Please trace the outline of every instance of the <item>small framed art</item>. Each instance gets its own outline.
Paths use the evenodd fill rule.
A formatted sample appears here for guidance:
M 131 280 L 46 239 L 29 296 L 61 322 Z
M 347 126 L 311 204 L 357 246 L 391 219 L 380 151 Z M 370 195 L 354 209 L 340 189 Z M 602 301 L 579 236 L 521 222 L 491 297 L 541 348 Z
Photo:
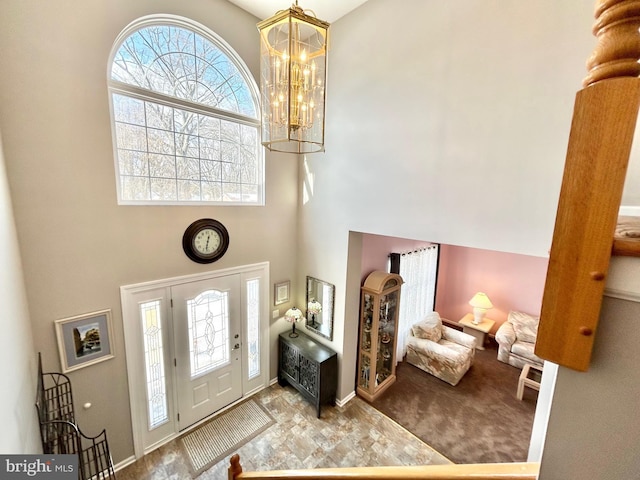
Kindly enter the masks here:
M 283 281 L 285 282 L 276 283 L 274 287 L 274 304 L 279 305 L 288 302 L 290 297 L 290 281 Z
M 54 321 L 63 374 L 69 372 L 110 359 L 114 357 L 111 313 L 109 309 L 94 312 L 58 320 Z

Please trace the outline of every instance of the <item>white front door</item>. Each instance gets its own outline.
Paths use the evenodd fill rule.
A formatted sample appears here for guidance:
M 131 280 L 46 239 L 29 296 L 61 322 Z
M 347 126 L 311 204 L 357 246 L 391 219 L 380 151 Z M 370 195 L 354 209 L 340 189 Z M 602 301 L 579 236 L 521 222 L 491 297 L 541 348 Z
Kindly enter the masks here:
M 163 279 L 121 287 L 123 321 L 135 456 L 139 458 L 175 437 L 182 431 L 210 414 L 267 386 L 269 382 L 269 264 L 264 262 L 185 276 Z M 197 323 L 195 341 L 189 335 L 189 311 L 195 319 L 204 314 L 205 321 Z M 192 361 L 191 348 L 194 344 L 204 352 Z
M 242 397 L 242 360 L 241 277 L 239 273 L 215 278 L 172 286 L 171 293 L 173 307 L 176 379 L 178 416 L 178 429 L 182 430 Z

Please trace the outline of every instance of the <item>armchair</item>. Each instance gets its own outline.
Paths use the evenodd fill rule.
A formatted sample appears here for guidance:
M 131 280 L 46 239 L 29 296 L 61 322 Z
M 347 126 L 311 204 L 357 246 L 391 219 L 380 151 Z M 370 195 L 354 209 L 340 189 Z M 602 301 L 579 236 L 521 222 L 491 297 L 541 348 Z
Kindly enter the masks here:
M 496 332 L 495 338 L 498 344 L 498 360 L 518 368 L 523 368 L 526 363 L 533 364 L 542 367 L 544 361 L 535 355 L 534 350 L 538 327 L 539 318 L 522 312 L 511 311 L 506 322 L 501 325 Z
M 473 362 L 476 344 L 476 339 L 472 336 L 452 328 L 443 325 L 438 312 L 432 312 L 421 321 L 412 326 L 407 343 L 407 353 L 406 358 L 407 362 L 448 383 L 455 386 L 469 369 Z

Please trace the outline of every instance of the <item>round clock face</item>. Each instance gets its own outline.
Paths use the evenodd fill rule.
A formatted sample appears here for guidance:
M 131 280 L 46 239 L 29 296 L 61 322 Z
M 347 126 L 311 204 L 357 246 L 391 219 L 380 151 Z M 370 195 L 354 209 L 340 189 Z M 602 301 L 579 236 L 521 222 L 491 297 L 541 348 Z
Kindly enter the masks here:
M 221 243 L 221 237 L 217 230 L 210 228 L 204 228 L 195 235 L 193 243 L 195 251 L 204 256 L 212 255 L 219 247 Z
M 225 227 L 218 221 L 211 219 L 201 219 L 192 223 L 185 231 L 183 238 L 183 248 L 187 256 L 192 260 L 199 263 L 211 263 L 222 257 L 225 253 L 229 245 L 229 236 Z

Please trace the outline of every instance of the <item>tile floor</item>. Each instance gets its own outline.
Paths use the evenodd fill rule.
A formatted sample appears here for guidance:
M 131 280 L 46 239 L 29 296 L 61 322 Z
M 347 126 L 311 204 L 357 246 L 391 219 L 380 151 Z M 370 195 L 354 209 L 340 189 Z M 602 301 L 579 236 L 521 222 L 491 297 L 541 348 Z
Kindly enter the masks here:
M 237 450 L 244 471 L 254 471 L 309 468 L 446 464 L 450 461 L 361 399 L 356 396 L 342 407 L 323 406 L 320 420 L 316 416 L 315 408 L 291 387 L 284 388 L 276 384 L 253 396 L 277 420 L 275 424 L 242 446 Z M 117 480 L 174 480 L 191 478 L 187 459 L 183 454 L 177 438 L 127 467 L 117 472 Z M 229 455 L 198 476 L 198 480 L 226 479 L 229 460 Z

